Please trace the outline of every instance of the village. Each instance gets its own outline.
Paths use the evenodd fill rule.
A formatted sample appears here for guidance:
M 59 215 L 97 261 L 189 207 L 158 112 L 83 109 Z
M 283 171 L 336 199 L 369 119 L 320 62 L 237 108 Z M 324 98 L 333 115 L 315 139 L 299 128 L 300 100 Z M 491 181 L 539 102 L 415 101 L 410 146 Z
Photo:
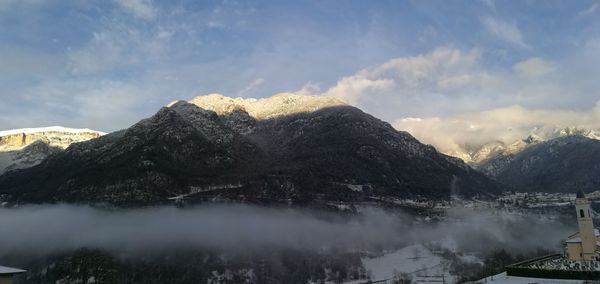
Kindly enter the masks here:
M 476 198 L 469 200 L 453 196 L 448 200 L 433 200 L 425 198 L 395 199 L 384 199 L 389 202 L 401 207 L 415 209 L 427 209 L 441 211 L 456 208 L 475 208 L 504 209 L 510 211 L 544 209 L 554 209 L 559 210 L 569 208 L 575 204 L 576 200 L 576 193 L 555 193 L 533 192 L 512 192 L 508 191 L 503 193 L 493 200 L 481 198 L 481 199 Z M 600 190 L 589 193 L 585 195 L 592 203 L 592 208 L 596 203 L 600 204 Z

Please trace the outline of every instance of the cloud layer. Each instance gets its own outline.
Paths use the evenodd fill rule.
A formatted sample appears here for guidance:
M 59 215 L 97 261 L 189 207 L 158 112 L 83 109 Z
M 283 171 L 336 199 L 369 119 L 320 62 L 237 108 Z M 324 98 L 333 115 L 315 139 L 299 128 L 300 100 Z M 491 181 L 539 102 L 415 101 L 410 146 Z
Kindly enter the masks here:
M 600 102 L 590 111 L 540 110 L 533 110 L 518 106 L 500 108 L 479 112 L 475 112 L 446 117 L 414 118 L 403 118 L 395 121 L 393 125 L 398 129 L 406 130 L 423 142 L 433 145 L 440 151 L 450 153 L 455 151 L 474 150 L 487 143 L 498 142 L 511 143 L 524 138 L 531 134 L 542 135 L 548 137 L 557 131 L 569 127 L 581 128 L 591 130 L 600 129 Z

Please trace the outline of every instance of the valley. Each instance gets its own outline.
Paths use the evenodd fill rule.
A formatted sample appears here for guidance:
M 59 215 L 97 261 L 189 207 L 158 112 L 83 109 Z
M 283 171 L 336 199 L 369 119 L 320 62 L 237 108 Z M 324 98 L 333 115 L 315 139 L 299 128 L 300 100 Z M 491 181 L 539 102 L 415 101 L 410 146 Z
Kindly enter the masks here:
M 500 272 L 513 262 L 562 250 L 560 244 L 574 229 L 572 212 L 576 194 L 568 192 L 519 190 L 476 165 L 471 166 L 419 142 L 408 133 L 393 129 L 390 125 L 340 101 L 328 98 L 283 94 L 259 100 L 234 99 L 214 94 L 168 104 L 152 116 L 126 129 L 107 134 L 95 131 L 60 128 L 13 130 L 0 137 L 4 144 L 17 143 L 2 154 L 29 157 L 32 163 L 15 159 L 0 178 L 0 223 L 4 224 L 0 240 L 7 248 L 0 253 L 0 262 L 29 269 L 19 283 L 189 283 L 190 279 L 203 279 L 209 283 L 364 283 L 369 281 L 454 283 L 479 279 Z M 556 142 L 549 140 L 513 151 L 511 163 L 532 149 Z M 599 192 L 589 193 L 591 200 L 600 200 Z M 21 228 L 38 228 L 34 236 Z M 558 139 L 585 139 L 572 136 Z

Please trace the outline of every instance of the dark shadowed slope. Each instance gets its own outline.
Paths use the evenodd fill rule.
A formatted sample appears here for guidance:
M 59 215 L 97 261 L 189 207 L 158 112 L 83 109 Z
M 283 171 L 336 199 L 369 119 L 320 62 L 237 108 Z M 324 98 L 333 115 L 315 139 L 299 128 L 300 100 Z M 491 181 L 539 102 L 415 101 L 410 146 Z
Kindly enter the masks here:
M 300 96 L 287 94 L 256 101 L 232 99 L 216 95 L 196 98 L 191 103 L 178 101 L 162 109 L 152 117 L 141 121 L 128 129 L 86 142 L 73 145 L 64 152 L 51 157 L 38 166 L 25 170 L 11 172 L 0 177 L 0 192 L 4 200 L 23 202 L 105 202 L 120 205 L 147 205 L 183 200 L 189 202 L 227 200 L 261 203 L 288 203 L 303 204 L 320 200 L 339 201 L 352 201 L 386 197 L 407 197 L 420 196 L 443 199 L 453 193 L 466 196 L 495 194 L 501 190 L 499 185 L 455 159 L 438 153 L 433 147 L 421 144 L 408 133 L 396 131 L 389 125 L 357 109 L 330 98 Z
M 561 192 L 574 192 L 581 190 L 588 192 L 600 189 L 600 141 L 580 136 L 568 136 L 554 139 L 531 146 L 511 157 L 506 157 L 502 163 L 496 163 L 498 166 L 496 179 L 520 191 Z

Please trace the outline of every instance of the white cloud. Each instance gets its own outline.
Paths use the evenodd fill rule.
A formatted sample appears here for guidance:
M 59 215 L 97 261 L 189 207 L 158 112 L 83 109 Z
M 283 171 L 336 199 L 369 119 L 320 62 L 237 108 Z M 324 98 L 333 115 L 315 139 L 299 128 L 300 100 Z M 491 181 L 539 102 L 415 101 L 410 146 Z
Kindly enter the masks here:
M 513 69 L 521 76 L 527 78 L 535 78 L 540 77 L 555 71 L 556 67 L 552 64 L 540 58 L 534 57 L 518 63 L 513 66 Z
M 151 1 L 152 0 L 115 0 L 117 4 L 127 12 L 136 17 L 141 18 L 147 20 L 153 19 L 155 17 L 157 12 Z
M 413 102 L 423 100 L 429 100 L 433 97 L 441 95 L 455 96 L 461 96 L 472 93 L 477 93 L 484 88 L 494 87 L 498 85 L 501 78 L 492 75 L 481 68 L 479 61 L 481 54 L 479 50 L 473 49 L 466 51 L 452 48 L 440 47 L 427 54 L 395 58 L 388 61 L 381 65 L 362 70 L 353 75 L 341 78 L 335 85 L 325 91 L 324 95 L 337 97 L 355 105 L 368 107 L 383 100 L 384 106 L 379 108 L 379 112 L 385 112 L 387 107 L 393 107 L 408 101 Z
M 362 71 L 355 75 L 342 78 L 336 85 L 325 92 L 325 96 L 331 96 L 336 97 L 350 103 L 357 103 L 362 96 L 368 93 L 388 90 L 392 88 L 394 84 L 394 81 L 390 79 L 368 79 L 369 73 L 368 71 Z
M 299 90 L 294 92 L 291 92 L 299 95 L 314 96 L 322 94 L 322 93 L 321 89 L 319 85 L 312 82 L 310 82 L 306 84 Z
M 597 3 L 593 3 L 590 7 L 578 13 L 577 17 L 580 18 L 585 17 L 592 14 L 596 12 L 599 6 L 599 4 Z
M 114 34 L 106 31 L 94 33 L 90 42 L 82 49 L 69 53 L 69 64 L 73 73 L 78 74 L 83 74 L 92 73 L 108 69 L 119 63 L 123 63 L 122 59 L 124 59 L 122 55 L 124 46 Z
M 489 33 L 494 36 L 500 39 L 513 44 L 519 47 L 529 49 L 530 47 L 525 41 L 521 32 L 516 23 L 510 23 L 491 17 L 484 17 L 482 20 L 484 26 Z
M 242 96 L 247 93 L 259 87 L 263 84 L 265 83 L 265 82 L 264 78 L 258 78 L 253 81 L 247 86 L 243 89 L 238 92 L 238 96 Z
M 174 33 L 171 31 L 159 25 L 149 27 L 142 29 L 124 23 L 118 19 L 112 19 L 106 23 L 104 27 L 99 31 L 93 33 L 91 39 L 82 48 L 68 52 L 68 66 L 72 74 L 77 75 L 87 75 L 104 71 L 114 71 L 119 68 L 130 68 L 142 64 L 148 64 L 155 60 L 163 60 L 167 58 L 167 53 L 170 40 Z
M 461 114 L 447 117 L 409 118 L 399 119 L 392 124 L 398 129 L 408 131 L 422 142 L 434 145 L 439 150 L 447 153 L 459 150 L 474 149 L 484 144 L 497 141 L 508 143 L 527 137 L 534 129 L 539 133 L 550 133 L 558 129 L 569 127 L 574 127 L 590 129 L 600 129 L 600 102 L 593 108 L 586 111 L 555 110 L 547 109 L 530 109 L 520 106 L 514 106 L 492 109 L 484 111 Z

